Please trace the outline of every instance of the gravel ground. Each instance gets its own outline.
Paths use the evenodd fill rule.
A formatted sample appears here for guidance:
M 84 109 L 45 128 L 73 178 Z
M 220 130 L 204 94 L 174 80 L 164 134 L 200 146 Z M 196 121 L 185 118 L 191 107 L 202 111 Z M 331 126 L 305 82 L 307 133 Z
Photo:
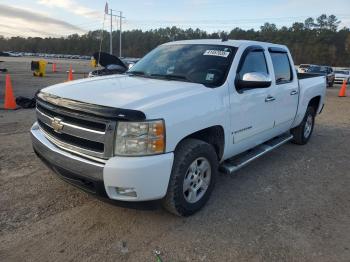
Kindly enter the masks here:
M 259 159 L 231 176 L 220 175 L 210 201 L 202 211 L 189 218 L 176 217 L 159 208 L 147 210 L 125 208 L 103 202 L 61 181 L 38 160 L 32 150 L 28 131 L 34 119 L 34 110 L 0 111 L 0 261 L 157 261 L 153 250 L 159 250 L 163 261 L 350 261 L 350 112 L 350 98 L 337 98 L 338 86 L 327 91 L 326 107 L 317 119 L 313 137 L 305 147 L 287 144 Z M 31 77 L 23 62 L 15 61 L 5 63 L 13 72 L 15 95 L 33 95 L 36 90 L 47 85 L 64 81 L 65 73 L 40 79 Z M 85 62 L 76 62 L 76 67 L 80 66 L 82 70 L 89 70 Z M 0 73 L 0 95 L 3 91 L 4 77 Z

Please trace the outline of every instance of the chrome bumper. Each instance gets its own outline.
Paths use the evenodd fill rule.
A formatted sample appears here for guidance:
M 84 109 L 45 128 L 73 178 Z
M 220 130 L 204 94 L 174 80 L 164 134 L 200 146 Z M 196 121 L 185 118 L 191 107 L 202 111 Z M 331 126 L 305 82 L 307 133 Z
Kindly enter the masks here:
M 36 122 L 33 125 L 31 129 L 31 137 L 34 150 L 43 158 L 48 165 L 59 167 L 72 173 L 77 175 L 95 180 L 103 181 L 103 172 L 104 164 L 98 163 L 75 155 L 60 149 L 54 145 L 46 138 Z
M 336 83 L 343 83 L 343 82 L 345 79 L 347 83 L 349 80 L 345 78 L 337 78 L 333 81 Z

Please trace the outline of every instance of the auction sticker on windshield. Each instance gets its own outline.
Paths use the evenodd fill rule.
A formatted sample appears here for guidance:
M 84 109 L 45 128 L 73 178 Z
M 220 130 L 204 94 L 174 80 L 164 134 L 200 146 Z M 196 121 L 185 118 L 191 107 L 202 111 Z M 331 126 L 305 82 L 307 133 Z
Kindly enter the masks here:
M 223 51 L 217 50 L 206 50 L 204 54 L 202 55 L 212 56 L 216 56 L 223 57 L 227 58 L 229 56 L 230 52 Z

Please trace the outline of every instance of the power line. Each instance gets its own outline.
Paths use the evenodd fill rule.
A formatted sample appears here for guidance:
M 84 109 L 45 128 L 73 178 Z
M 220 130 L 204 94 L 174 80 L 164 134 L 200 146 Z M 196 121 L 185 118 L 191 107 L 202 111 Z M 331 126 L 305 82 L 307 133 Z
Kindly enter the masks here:
M 208 20 L 210 19 L 204 20 L 133 20 L 131 19 L 127 20 L 128 22 L 142 24 L 146 23 L 148 24 L 155 23 L 157 24 L 172 23 L 174 24 L 179 23 L 194 24 L 192 23 L 199 24 L 207 24 L 205 23 L 211 24 L 215 23 L 219 24 L 234 23 L 238 24 L 243 23 L 258 23 L 268 21 L 280 21 L 287 20 L 294 21 L 297 19 L 309 18 L 309 16 L 301 16 L 297 17 L 286 17 L 272 18 L 268 18 L 240 19 L 232 19 Z M 348 15 L 343 15 L 336 18 L 340 18 L 338 19 L 346 18 L 350 18 L 350 14 Z

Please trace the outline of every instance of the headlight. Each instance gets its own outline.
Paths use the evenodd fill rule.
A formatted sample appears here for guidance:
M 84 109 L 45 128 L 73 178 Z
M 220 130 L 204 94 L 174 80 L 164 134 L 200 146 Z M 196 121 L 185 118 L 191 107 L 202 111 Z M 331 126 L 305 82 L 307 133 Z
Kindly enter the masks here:
M 156 121 L 132 122 L 118 122 L 116 138 L 115 151 L 114 149 L 115 155 L 129 156 L 150 155 L 164 153 L 165 149 L 165 128 L 163 120 L 154 120 Z

